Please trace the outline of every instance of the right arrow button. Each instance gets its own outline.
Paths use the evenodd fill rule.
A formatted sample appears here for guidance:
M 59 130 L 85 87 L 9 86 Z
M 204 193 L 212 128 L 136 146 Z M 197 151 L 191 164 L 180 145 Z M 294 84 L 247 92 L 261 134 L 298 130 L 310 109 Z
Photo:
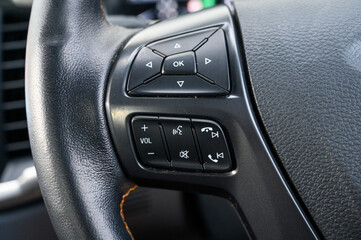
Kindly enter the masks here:
M 214 81 L 218 85 L 228 91 L 230 90 L 229 76 L 228 59 L 225 37 L 222 29 L 220 29 L 210 37 L 207 42 L 196 51 L 196 55 L 198 71 L 201 75 Z

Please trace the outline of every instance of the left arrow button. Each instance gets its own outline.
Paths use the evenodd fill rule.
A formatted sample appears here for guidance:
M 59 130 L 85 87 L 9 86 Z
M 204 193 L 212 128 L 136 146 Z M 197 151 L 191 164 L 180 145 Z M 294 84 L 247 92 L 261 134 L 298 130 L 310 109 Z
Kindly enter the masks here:
M 153 51 L 146 47 L 144 47 L 138 54 L 135 59 L 132 65 L 131 69 L 128 84 L 128 88 L 127 86 L 128 91 L 140 85 L 146 80 L 156 75 L 161 72 L 161 66 L 164 58 L 154 53 Z
M 152 61 L 151 61 L 145 65 L 148 67 L 151 68 L 154 67 L 152 65 Z

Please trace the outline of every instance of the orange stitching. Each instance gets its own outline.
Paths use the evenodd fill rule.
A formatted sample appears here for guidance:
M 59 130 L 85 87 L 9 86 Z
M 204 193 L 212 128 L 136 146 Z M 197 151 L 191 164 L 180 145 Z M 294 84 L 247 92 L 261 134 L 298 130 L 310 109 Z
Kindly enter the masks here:
M 123 208 L 125 201 L 125 199 L 129 196 L 131 192 L 135 190 L 137 187 L 138 189 L 138 185 L 134 185 L 133 187 L 129 189 L 127 193 L 126 193 L 122 196 L 122 200 L 120 204 L 120 214 L 121 216 L 127 231 L 129 234 L 132 240 L 134 240 L 134 238 L 131 232 L 129 227 L 126 222 L 125 219 Z
M 102 14 L 105 19 L 105 14 L 103 6 L 103 0 L 100 0 L 100 6 L 102 13 Z
M 112 26 L 113 24 L 108 21 L 106 17 L 106 14 L 104 10 L 103 0 L 100 0 L 100 7 L 102 14 L 103 17 L 105 21 L 108 25 Z

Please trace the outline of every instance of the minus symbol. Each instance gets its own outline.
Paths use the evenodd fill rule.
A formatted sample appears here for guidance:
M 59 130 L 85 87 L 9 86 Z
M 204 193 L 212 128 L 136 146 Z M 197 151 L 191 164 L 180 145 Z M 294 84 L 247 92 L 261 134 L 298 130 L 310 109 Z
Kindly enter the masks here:
M 149 152 L 148 155 L 154 155 L 156 153 L 152 152 Z

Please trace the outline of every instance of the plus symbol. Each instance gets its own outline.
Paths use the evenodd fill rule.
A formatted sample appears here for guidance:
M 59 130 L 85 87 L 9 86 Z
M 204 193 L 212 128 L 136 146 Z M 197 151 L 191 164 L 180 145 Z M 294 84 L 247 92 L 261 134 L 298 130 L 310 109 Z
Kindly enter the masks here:
M 145 132 L 148 128 L 144 123 L 143 127 L 140 128 Z

